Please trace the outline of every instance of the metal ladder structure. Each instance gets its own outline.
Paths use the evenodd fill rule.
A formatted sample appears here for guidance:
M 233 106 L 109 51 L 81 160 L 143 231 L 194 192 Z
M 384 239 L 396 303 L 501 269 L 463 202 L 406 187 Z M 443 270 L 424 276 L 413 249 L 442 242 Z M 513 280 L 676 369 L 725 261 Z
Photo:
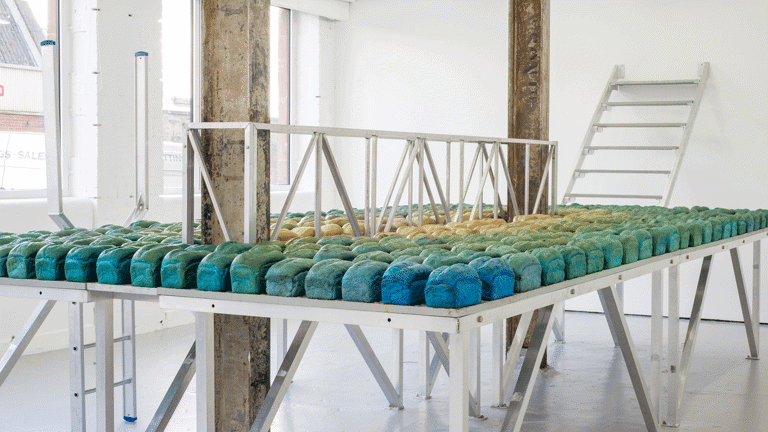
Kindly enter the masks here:
M 593 116 L 581 146 L 574 170 L 563 198 L 563 204 L 574 202 L 579 198 L 599 199 L 603 203 L 619 200 L 656 200 L 660 205 L 668 206 L 697 115 L 710 70 L 709 62 L 699 64 L 698 78 L 678 80 L 652 80 L 646 81 L 624 80 L 625 70 L 624 65 L 615 65 Z M 667 176 L 666 188 L 661 192 L 614 194 L 604 194 L 588 192 L 580 193 L 574 192 L 574 187 L 577 181 L 587 175 L 607 175 L 614 181 L 618 175 Z M 631 128 L 644 129 L 673 128 L 682 129 L 682 135 L 677 143 L 673 145 L 592 145 L 596 134 L 610 128 Z M 614 169 L 610 167 L 600 167 L 585 169 L 585 161 L 596 152 L 634 152 L 645 156 L 655 154 L 652 152 L 671 152 L 675 152 L 674 161 L 671 167 L 663 169 Z M 686 122 L 641 122 L 623 123 L 603 122 L 603 114 L 613 108 L 642 107 L 653 108 L 653 107 L 689 106 L 688 116 Z M 620 92 L 622 88 L 636 88 L 640 87 L 669 88 L 681 86 L 694 87 L 695 93 L 691 99 L 671 100 L 636 100 L 618 101 L 610 99 L 614 92 Z
M 625 65 L 615 65 L 613 69 L 596 108 L 581 146 L 576 164 L 563 197 L 563 204 L 574 202 L 579 198 L 598 199 L 602 203 L 624 203 L 628 201 L 655 201 L 660 205 L 668 207 L 697 115 L 711 67 L 707 61 L 698 66 L 698 78 L 671 80 L 625 80 Z M 574 192 L 576 181 L 583 178 L 587 175 L 598 175 L 607 176 L 612 180 L 625 179 L 630 176 L 667 176 L 667 182 L 662 192 L 642 192 L 614 194 L 587 192 Z M 669 128 L 683 129 L 677 145 L 592 145 L 596 135 L 608 128 L 625 128 L 648 129 Z M 665 121 L 659 122 L 603 122 L 603 115 L 614 108 L 628 108 L 633 107 L 646 108 L 676 107 L 689 107 L 686 122 Z M 637 166 L 627 169 L 618 169 L 603 166 L 584 168 L 587 157 L 599 152 L 635 153 L 644 155 L 631 160 L 649 163 L 653 157 L 670 151 L 675 151 L 672 166 L 665 169 L 641 169 Z M 623 88 L 644 88 L 671 88 L 682 87 L 695 90 L 691 99 L 674 99 L 664 98 L 637 100 L 631 99 L 619 101 L 611 98 L 614 92 L 619 92 Z M 564 304 L 560 304 L 553 330 L 557 341 L 564 342 Z M 616 289 L 619 301 L 623 304 L 623 282 L 616 284 Z M 605 301 L 601 294 L 600 301 L 605 311 Z M 618 347 L 618 340 L 612 329 L 612 336 Z M 605 318 L 609 321 L 609 328 L 613 329 L 608 313 Z M 648 185 L 652 182 L 643 181 L 641 184 Z M 624 92 L 624 96 L 629 96 L 628 92 Z

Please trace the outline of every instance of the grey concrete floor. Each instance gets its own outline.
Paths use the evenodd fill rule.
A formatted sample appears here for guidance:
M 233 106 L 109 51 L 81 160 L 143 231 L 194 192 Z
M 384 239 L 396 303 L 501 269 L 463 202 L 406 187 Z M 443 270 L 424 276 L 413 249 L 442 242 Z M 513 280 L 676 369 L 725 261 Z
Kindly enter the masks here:
M 343 327 L 339 325 L 320 324 L 272 428 L 274 432 L 334 431 L 447 431 L 448 379 L 442 371 L 430 400 L 418 398 L 418 334 L 414 331 L 405 331 L 405 409 L 399 412 L 387 409 L 387 402 Z M 525 421 L 523 431 L 641 431 L 645 429 L 635 396 L 620 351 L 613 346 L 604 318 L 598 314 L 567 313 L 567 343 L 549 343 L 549 367 L 541 372 Z M 743 324 L 703 321 L 681 413 L 679 431 L 768 431 L 768 415 L 761 414 L 768 408 L 768 377 L 768 360 L 754 361 L 745 359 L 748 350 Z M 66 350 L 23 357 L 0 390 L 0 431 L 62 431 L 69 430 L 68 359 Z M 139 420 L 133 424 L 122 421 L 122 395 L 116 391 L 116 431 L 141 431 L 145 429 L 193 340 L 192 325 L 137 336 Z M 490 366 L 486 360 L 483 366 L 482 410 L 487 419 L 470 419 L 470 431 L 498 431 L 505 415 L 505 410 L 490 407 Z M 171 431 L 191 431 L 195 429 L 195 386 L 194 379 L 167 429 Z M 633 337 L 648 380 L 650 318 L 628 317 Z M 391 330 L 363 328 L 386 369 L 391 369 Z M 490 326 L 483 329 L 483 351 L 485 360 L 490 356 Z M 88 428 L 95 431 L 95 401 L 88 400 Z M 86 383 L 94 383 L 93 353 L 88 351 Z M 768 330 L 763 329 L 762 346 L 767 347 Z M 681 339 L 685 334 L 686 321 L 681 321 Z M 294 332 L 298 323 L 290 322 L 289 331 Z

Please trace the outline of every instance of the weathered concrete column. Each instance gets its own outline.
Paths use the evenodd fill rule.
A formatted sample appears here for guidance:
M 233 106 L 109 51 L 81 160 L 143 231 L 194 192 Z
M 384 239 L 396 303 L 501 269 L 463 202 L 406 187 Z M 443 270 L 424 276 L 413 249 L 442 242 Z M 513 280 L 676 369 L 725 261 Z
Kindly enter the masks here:
M 205 122 L 269 122 L 269 0 L 203 0 L 201 120 Z M 216 314 L 214 318 L 215 431 L 248 431 L 269 389 L 270 361 L 270 340 L 269 319 Z M 203 134 L 202 147 L 203 157 L 212 177 L 214 192 L 222 208 L 227 227 L 233 240 L 243 241 L 244 235 L 244 138 L 242 131 L 213 131 Z M 259 170 L 267 175 L 259 177 L 259 183 L 266 183 L 266 200 L 258 199 L 258 214 L 259 226 L 257 239 L 267 240 L 269 224 L 269 134 L 258 136 L 258 150 L 261 155 Z M 225 240 L 207 189 L 203 186 L 202 205 L 202 238 L 204 243 L 219 243 Z
M 508 134 L 509 138 L 548 140 L 549 88 L 549 0 L 510 0 L 509 25 L 509 79 L 508 102 Z M 508 164 L 518 208 L 522 214 L 525 210 L 525 145 L 517 145 L 510 148 Z M 530 146 L 530 177 L 528 194 L 529 198 L 528 212 L 532 212 L 539 185 L 543 177 L 547 157 L 545 149 L 537 146 Z M 515 318 L 510 318 L 507 322 L 507 348 L 511 343 L 517 325 Z M 546 213 L 549 202 L 545 192 L 539 207 L 539 213 Z M 508 208 L 513 208 L 510 195 Z M 529 329 L 529 339 L 534 326 Z M 514 213 L 508 212 L 510 220 Z M 537 314 L 534 314 L 533 321 L 537 320 Z M 543 364 L 547 364 L 545 355 Z

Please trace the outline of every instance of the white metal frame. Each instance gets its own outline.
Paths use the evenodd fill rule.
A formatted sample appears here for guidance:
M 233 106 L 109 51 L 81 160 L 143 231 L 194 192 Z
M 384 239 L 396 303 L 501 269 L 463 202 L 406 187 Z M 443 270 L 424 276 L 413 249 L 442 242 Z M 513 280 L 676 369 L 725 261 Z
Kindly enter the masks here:
M 650 273 L 657 273 L 703 257 L 706 265 L 710 256 L 718 252 L 731 251 L 742 245 L 758 242 L 768 235 L 768 228 L 759 231 L 693 248 L 667 254 L 506 298 L 460 309 L 435 309 L 424 306 L 403 306 L 250 295 L 241 294 L 158 289 L 160 306 L 166 308 L 197 311 L 198 317 L 218 313 L 283 318 L 301 316 L 308 323 L 328 322 L 426 331 L 431 344 L 438 346 L 437 353 L 443 366 L 450 365 L 462 372 L 450 374 L 450 431 L 467 431 L 467 417 L 472 409 L 469 387 L 471 331 L 484 325 L 498 323 L 511 316 L 530 313 L 536 309 L 540 310 L 539 320 L 508 408 L 504 431 L 519 430 L 532 390 L 541 356 L 552 327 L 554 306 L 568 299 L 595 291 L 601 291 L 612 326 L 629 371 L 647 430 L 654 431 L 659 429 L 660 387 L 661 367 L 656 367 L 657 358 L 652 357 L 652 385 L 647 387 L 620 305 L 616 288 L 616 283 Z M 682 374 L 676 374 L 669 386 L 669 395 L 680 395 L 691 359 L 695 337 L 696 321 L 691 324 L 684 349 Z M 284 369 L 298 367 L 299 355 L 284 360 Z M 759 280 L 753 284 L 753 299 L 759 297 Z M 752 336 L 757 339 L 758 327 L 749 322 Z M 273 384 L 281 391 L 288 384 L 284 380 Z M 750 338 L 750 356 L 756 357 L 755 346 Z M 706 277 L 701 276 L 699 283 L 700 291 L 706 286 Z M 276 397 L 267 409 L 274 411 L 279 401 Z M 522 339 L 527 329 L 521 326 L 516 337 Z M 679 406 L 679 397 L 671 396 L 667 400 L 673 400 L 675 407 Z M 500 368 L 494 372 L 494 377 L 505 377 Z M 497 388 L 506 388 L 509 381 L 501 381 Z M 259 426 L 263 431 L 267 424 L 265 416 Z M 211 416 L 211 412 L 198 411 L 199 416 Z M 448 333 L 448 350 L 442 333 Z M 677 341 L 671 340 L 670 347 L 678 347 Z M 754 265 L 759 268 L 759 254 Z M 665 423 L 673 425 L 671 416 Z M 673 296 L 677 292 L 673 283 Z M 511 361 L 518 361 L 515 354 Z M 752 308 L 748 314 L 755 315 Z

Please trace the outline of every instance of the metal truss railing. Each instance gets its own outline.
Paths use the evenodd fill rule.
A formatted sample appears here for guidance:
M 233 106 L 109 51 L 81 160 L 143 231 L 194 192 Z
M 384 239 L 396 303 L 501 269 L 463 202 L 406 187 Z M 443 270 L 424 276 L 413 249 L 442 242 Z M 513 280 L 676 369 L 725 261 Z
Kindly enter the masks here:
M 197 161 L 225 239 L 231 240 L 231 228 L 226 223 L 219 200 L 212 188 L 211 174 L 201 156 L 201 132 L 205 130 L 244 130 L 246 171 L 251 170 L 256 158 L 256 133 L 266 131 L 274 134 L 309 135 L 311 139 L 294 177 L 286 199 L 271 235 L 271 239 L 276 239 L 292 203 L 313 153 L 315 153 L 315 235 L 321 236 L 322 184 L 322 160 L 326 161 L 354 235 L 372 236 L 382 230 L 390 231 L 399 205 L 407 188 L 407 219 L 410 225 L 420 226 L 424 223 L 425 191 L 437 223 L 444 224 L 450 222 L 451 144 L 459 143 L 459 189 L 457 221 L 462 222 L 465 208 L 471 208 L 470 220 L 483 217 L 483 192 L 489 178 L 493 188 L 493 217 L 497 218 L 503 215 L 501 187 L 512 196 L 514 214 L 519 215 L 504 148 L 513 145 L 525 145 L 525 182 L 524 213 L 537 212 L 548 180 L 552 215 L 556 212 L 557 182 L 557 141 L 548 141 L 354 129 L 238 122 L 203 123 L 186 124 L 187 144 L 183 157 L 183 197 L 186 215 L 193 214 L 193 195 L 192 190 L 193 160 Z M 360 228 L 345 184 L 327 137 L 363 139 L 365 148 L 364 231 Z M 378 143 L 379 139 L 405 141 L 405 146 L 383 203 L 377 203 L 377 189 L 380 175 L 378 169 Z M 535 198 L 528 195 L 530 183 L 530 146 L 546 146 L 548 150 L 545 170 Z M 244 194 L 246 200 L 244 232 L 246 241 L 254 238 L 254 218 L 256 201 L 251 198 L 265 191 L 255 191 L 254 173 L 245 177 Z M 446 144 L 446 165 L 438 168 L 432 155 L 431 145 Z M 465 145 L 476 145 L 469 174 L 464 178 Z M 191 217 L 187 216 L 183 233 L 185 240 L 192 241 Z M 476 170 L 479 178 L 476 191 L 471 191 L 471 183 Z M 442 217 L 437 204 L 436 197 L 442 206 Z M 418 198 L 414 203 L 414 185 Z M 414 205 L 418 207 L 414 222 Z M 465 203 L 471 195 L 474 200 Z M 414 181 L 414 171 L 418 172 Z

